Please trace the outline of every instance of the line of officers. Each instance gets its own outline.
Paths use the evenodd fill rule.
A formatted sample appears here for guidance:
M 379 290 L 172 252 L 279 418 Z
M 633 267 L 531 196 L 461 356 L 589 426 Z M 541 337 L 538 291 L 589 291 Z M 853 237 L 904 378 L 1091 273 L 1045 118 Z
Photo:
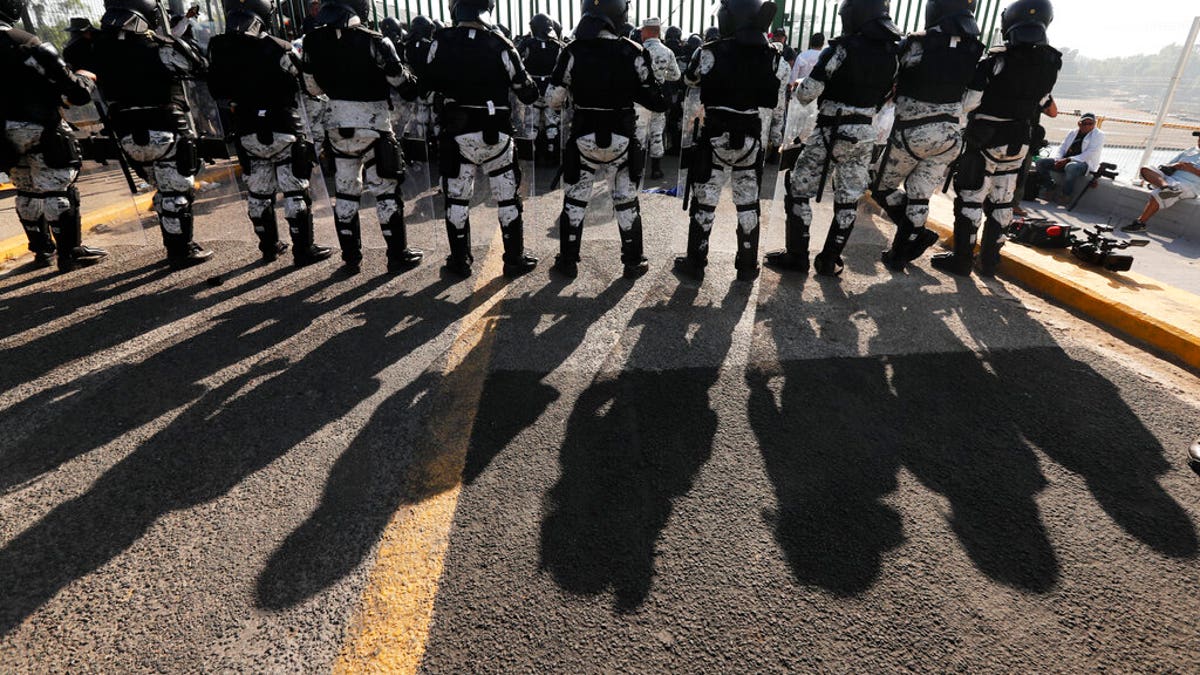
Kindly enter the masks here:
M 540 114 L 570 108 L 572 124 L 561 148 L 564 194 L 555 271 L 576 276 L 584 217 L 596 178 L 610 184 L 625 276 L 633 279 L 647 272 L 638 195 L 643 161 L 635 105 L 662 114 L 669 105 L 651 53 L 627 37 L 627 0 L 586 0 L 572 40 L 560 49 L 549 77 L 534 81 L 516 48 L 490 20 L 495 0 L 449 0 L 453 25 L 433 32 L 417 59 L 402 60 L 392 40 L 367 28 L 367 0 L 324 0 L 300 57 L 290 44 L 270 35 L 271 0 L 226 0 L 227 28 L 202 55 L 187 43 L 153 31 L 160 23 L 153 0 L 107 0 L 99 31 L 66 49 L 65 61 L 35 37 L 12 27 L 26 0 L 0 0 L 0 73 L 8 93 L 0 110 L 4 131 L 0 162 L 18 187 L 17 210 L 35 253 L 46 260 L 56 250 L 61 271 L 97 261 L 105 252 L 80 244 L 77 144 L 60 115 L 60 104 L 85 105 L 98 89 L 124 156 L 158 189 L 154 201 L 168 260 L 178 267 L 204 262 L 212 255 L 193 241 L 193 181 L 201 163 L 184 83 L 203 75 L 215 99 L 228 101 L 249 194 L 249 213 L 265 261 L 273 261 L 288 248 L 279 239 L 274 202 L 281 195 L 297 266 L 329 258 L 332 249 L 314 244 L 309 179 L 316 159 L 305 106 L 320 100 L 323 140 L 334 164 L 335 217 L 342 262 L 353 273 L 362 261 L 358 203 L 365 190 L 374 195 L 391 273 L 420 264 L 422 252 L 408 246 L 400 188 L 405 166 L 390 100 L 396 95 L 416 111 L 435 94 L 441 105 L 435 130 L 429 117 L 411 120 L 436 136 L 450 252 L 444 268 L 461 276 L 472 274 L 470 206 L 477 175 L 486 174 L 498 211 L 506 276 L 528 273 L 538 262 L 524 247 L 520 171 L 514 149 L 513 100 Z M 898 271 L 937 241 L 925 224 L 930 196 L 953 167 L 956 192 L 953 251 L 932 257 L 934 268 L 959 275 L 972 273 L 978 223 L 984 221 L 979 263 L 982 274 L 994 273 L 1005 227 L 1011 219 L 1017 181 L 1040 114 L 1057 114 L 1051 94 L 1062 58 L 1045 40 L 1053 12 L 1049 0 L 1016 0 L 1002 12 L 1003 45 L 986 53 L 975 18 L 977 0 L 928 0 L 925 30 L 903 38 L 889 15 L 888 0 L 843 0 L 839 10 L 843 32 L 825 48 L 810 76 L 793 88 L 798 104 L 818 103 L 818 123 L 786 175 L 786 249 L 765 254 L 767 266 L 808 272 L 813 200 L 832 182 L 835 215 L 824 244 L 810 264 L 817 274 L 835 276 L 843 270 L 842 252 L 855 225 L 858 201 L 868 190 L 896 225 L 895 238 L 881 260 Z M 688 161 L 689 221 L 686 252 L 673 261 L 678 274 L 702 278 L 719 196 L 729 182 L 737 216 L 736 276 L 747 281 L 759 275 L 760 188 L 766 152 L 762 110 L 776 109 L 789 84 L 780 51 L 765 37 L 777 7 L 765 0 L 722 0 L 716 14 L 719 34 L 697 46 L 681 76 L 703 108 L 703 124 Z M 875 115 L 888 98 L 895 100 L 895 123 L 875 184 L 869 186 Z

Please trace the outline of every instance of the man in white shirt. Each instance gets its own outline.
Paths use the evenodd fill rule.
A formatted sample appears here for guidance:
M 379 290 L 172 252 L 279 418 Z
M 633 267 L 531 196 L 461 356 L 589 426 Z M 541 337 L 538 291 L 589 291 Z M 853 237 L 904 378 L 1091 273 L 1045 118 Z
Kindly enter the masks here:
M 799 80 L 808 76 L 812 71 L 825 44 L 824 34 L 817 32 L 810 37 L 809 48 L 798 55 L 792 65 L 790 79 L 793 89 Z
M 1200 132 L 1193 132 L 1197 139 L 1197 147 L 1179 153 L 1170 163 L 1157 167 L 1141 167 L 1141 176 L 1151 188 L 1151 195 L 1141 215 L 1132 223 L 1121 228 L 1123 232 L 1138 232 L 1146 229 L 1148 219 L 1160 210 L 1168 208 L 1182 199 L 1196 199 L 1200 191 Z
M 1104 133 L 1096 127 L 1097 117 L 1092 113 L 1084 113 L 1078 124 L 1078 128 L 1067 135 L 1053 157 L 1037 160 L 1036 169 L 1042 180 L 1044 185 L 1052 185 L 1051 171 L 1063 171 L 1065 178 L 1059 196 L 1060 201 L 1064 201 L 1074 196 L 1079 178 L 1099 169 L 1104 139 Z

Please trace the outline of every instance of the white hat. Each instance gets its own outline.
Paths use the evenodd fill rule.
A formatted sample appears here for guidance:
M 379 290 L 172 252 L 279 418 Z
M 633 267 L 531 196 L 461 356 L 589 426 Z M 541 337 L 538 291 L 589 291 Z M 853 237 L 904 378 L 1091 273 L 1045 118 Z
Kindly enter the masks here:
M 644 20 L 643 27 L 661 27 L 662 23 L 660 18 L 656 17 L 651 17 Z

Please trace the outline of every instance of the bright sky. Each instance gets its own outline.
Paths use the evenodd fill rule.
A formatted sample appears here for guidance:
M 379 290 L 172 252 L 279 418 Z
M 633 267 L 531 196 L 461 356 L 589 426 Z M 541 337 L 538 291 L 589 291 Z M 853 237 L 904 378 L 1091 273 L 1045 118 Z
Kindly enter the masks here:
M 1077 49 L 1084 56 L 1100 58 L 1158 52 L 1162 47 L 1172 43 L 1181 44 L 1187 39 L 1193 17 L 1200 16 L 1200 0 L 1054 0 L 1055 17 L 1049 31 L 1050 42 L 1056 47 Z

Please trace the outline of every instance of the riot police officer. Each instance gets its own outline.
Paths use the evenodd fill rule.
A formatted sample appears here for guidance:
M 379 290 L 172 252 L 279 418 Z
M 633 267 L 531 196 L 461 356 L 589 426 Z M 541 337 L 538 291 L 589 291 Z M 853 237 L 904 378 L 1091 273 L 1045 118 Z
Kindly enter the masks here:
M 595 177 L 610 178 L 613 203 L 621 238 L 621 254 L 625 278 L 639 278 L 649 267 L 643 253 L 642 226 L 638 197 L 641 157 L 636 131 L 635 102 L 654 112 L 664 110 L 667 104 L 644 49 L 632 41 L 617 34 L 618 27 L 626 20 L 626 0 L 584 0 L 581 21 L 575 32 L 575 39 L 566 47 L 554 71 L 549 96 L 551 106 L 562 108 L 569 95 L 575 108 L 570 138 L 566 147 L 563 178 L 567 185 L 562 212 L 559 218 L 560 251 L 553 269 L 571 278 L 577 275 L 583 224 Z
M 737 210 L 737 250 L 735 265 L 739 280 L 752 280 L 758 276 L 759 204 L 759 184 L 764 162 L 764 150 L 761 143 L 762 123 L 759 108 L 775 108 L 782 83 L 779 78 L 781 54 L 768 43 L 765 33 L 775 12 L 775 3 L 761 0 L 722 0 L 717 16 L 721 38 L 705 43 L 691 60 L 683 79 L 689 86 L 697 87 L 705 113 L 703 134 L 695 151 L 687 179 L 693 186 L 686 255 L 675 258 L 675 270 L 687 276 L 701 278 L 707 263 L 708 243 L 722 186 L 732 180 L 733 200 Z
M 315 155 L 310 141 L 306 138 L 298 102 L 301 75 L 299 57 L 289 43 L 271 36 L 268 31 L 273 8 L 269 0 L 226 0 L 226 33 L 212 37 L 209 46 L 210 67 L 207 79 L 214 98 L 230 101 L 237 148 L 249 192 L 248 205 L 249 217 L 260 242 L 259 247 L 264 261 L 272 262 L 288 248 L 279 239 L 275 208 L 275 195 L 282 192 L 285 218 L 290 230 L 295 266 L 304 266 L 330 257 L 332 249 L 314 244 L 312 205 L 309 182 Z
M 403 46 L 402 59 L 419 80 L 427 62 L 435 28 L 433 22 L 426 17 L 419 15 L 410 20 L 408 35 Z M 425 142 L 435 141 L 436 127 L 434 116 L 433 94 L 428 94 L 415 99 L 411 106 L 412 114 L 400 132 L 404 137 L 413 138 Z
M 5 73 L 6 94 L 0 105 L 0 171 L 7 172 L 17 189 L 16 212 L 38 263 L 48 267 L 57 249 L 59 270 L 66 273 L 78 266 L 94 264 L 106 255 L 106 251 L 81 245 L 80 196 L 75 184 L 81 162 L 78 146 L 59 109 L 64 99 L 71 105 L 83 105 L 90 102 L 94 82 L 90 73 L 72 73 L 53 48 L 33 35 L 12 26 L 22 14 L 26 0 L 0 0 L 0 72 Z
M 840 255 L 856 222 L 857 203 L 868 187 L 871 155 L 876 133 L 872 125 L 873 117 L 892 90 L 898 66 L 897 56 L 899 32 L 888 13 L 888 0 L 843 0 L 839 10 L 843 32 L 822 53 L 813 71 L 795 90 L 795 98 L 803 105 L 819 100 L 817 127 L 788 175 L 786 200 L 786 249 L 766 254 L 766 264 L 780 268 L 806 272 L 809 268 L 808 251 L 812 213 L 810 199 L 818 196 L 831 172 L 834 196 L 834 219 L 823 247 L 813 263 L 818 274 L 833 276 L 840 274 L 844 266 Z
M 1021 167 L 1029 148 L 1033 124 L 1039 111 L 1056 114 L 1051 93 L 1062 64 L 1061 54 L 1047 43 L 1046 30 L 1053 18 L 1053 9 L 1049 0 L 1017 0 L 1002 11 L 1002 23 L 1005 45 L 993 49 L 977 68 L 965 99 L 969 120 L 964 136 L 965 148 L 959 160 L 955 183 L 954 252 L 933 256 L 931 263 L 937 269 L 965 277 L 971 273 L 979 219 L 984 218 L 980 265 L 982 274 L 991 276 L 999 262 L 1004 230 L 1012 220 L 1012 209 L 1019 197 L 1014 194 Z
M 662 21 L 654 16 L 644 21 L 642 29 L 642 43 L 654 76 L 660 83 L 673 85 L 681 79 L 681 72 L 674 52 L 664 44 L 660 38 Z M 650 111 L 648 123 L 648 147 L 651 164 L 650 179 L 658 179 L 664 176 L 661 165 L 665 152 L 664 136 L 667 125 L 667 113 L 663 111 Z
M 72 65 L 95 73 L 108 108 L 112 130 L 133 167 L 157 188 L 154 202 L 169 263 L 175 267 L 189 266 L 207 261 L 213 255 L 193 241 L 194 178 L 200 166 L 197 137 L 183 80 L 202 75 L 207 63 L 186 42 L 152 32 L 161 23 L 153 0 L 106 0 L 100 29 L 89 43 L 80 43 L 72 52 Z
M 420 263 L 424 252 L 408 247 L 400 184 L 405 174 L 400 146 L 392 128 L 388 95 L 396 87 L 407 100 L 416 96 L 415 78 L 401 62 L 392 42 L 363 25 L 370 12 L 366 0 L 325 0 L 317 17 L 321 26 L 304 37 L 303 67 L 310 89 L 328 94 L 327 139 L 334 155 L 336 196 L 335 216 L 342 259 L 348 273 L 358 272 L 362 260 L 359 202 L 364 189 L 375 195 L 377 215 L 387 248 L 387 270 L 397 274 Z
M 882 261 L 892 270 L 901 271 L 909 261 L 916 259 L 937 240 L 936 234 L 926 229 L 930 197 L 942 181 L 948 166 L 957 156 L 961 145 L 962 98 L 984 50 L 975 16 L 977 0 L 930 0 L 926 6 L 926 31 L 910 34 L 901 45 L 895 119 L 876 187 L 872 191 L 872 197 L 888 215 L 897 227 L 891 247 L 882 253 Z
M 436 33 L 421 80 L 421 91 L 435 91 L 444 97 L 439 145 L 439 156 L 450 250 L 445 266 L 448 271 L 465 277 L 471 274 L 469 206 L 478 169 L 487 173 L 497 206 L 504 247 L 503 272 L 509 277 L 527 273 L 536 267 L 537 259 L 525 252 L 523 240 L 522 203 L 518 190 L 521 177 L 514 156 L 509 90 L 513 91 L 520 102 L 528 106 L 538 98 L 538 91 L 511 42 L 490 23 L 495 0 L 450 0 L 450 10 L 455 24 Z
M 554 164 L 559 156 L 560 113 L 547 103 L 546 95 L 563 43 L 552 35 L 553 29 L 553 20 L 547 14 L 536 14 L 530 21 L 531 35 L 522 43 L 519 53 L 527 71 L 539 89 L 539 97 L 534 103 L 526 107 L 525 128 L 529 136 L 540 141 L 541 154 Z

